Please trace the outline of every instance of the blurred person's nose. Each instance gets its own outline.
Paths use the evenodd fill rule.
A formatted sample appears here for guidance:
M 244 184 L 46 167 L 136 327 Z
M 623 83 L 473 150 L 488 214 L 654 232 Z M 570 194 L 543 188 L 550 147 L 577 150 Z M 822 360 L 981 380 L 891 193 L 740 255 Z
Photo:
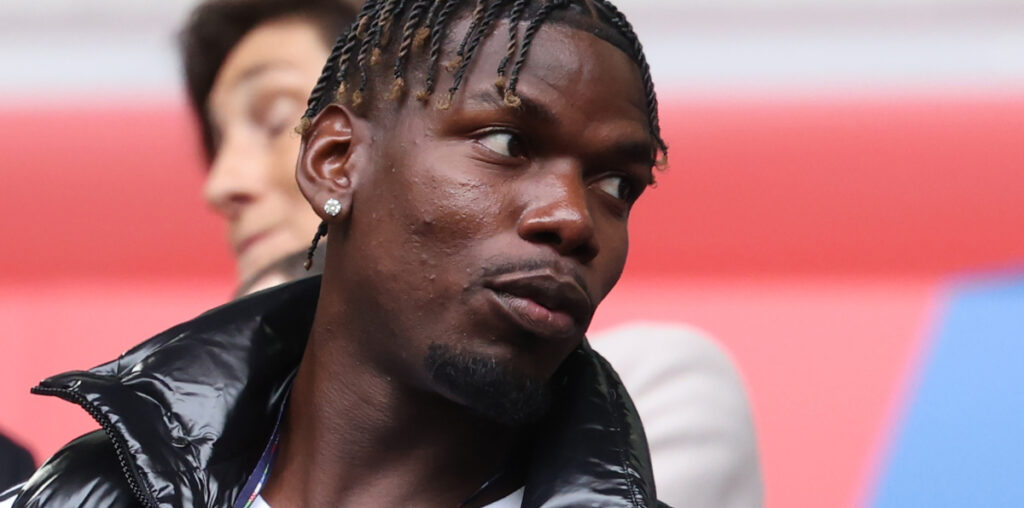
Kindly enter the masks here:
M 548 245 L 563 256 L 574 258 L 584 264 L 595 258 L 599 250 L 593 218 L 588 207 L 587 187 L 581 175 L 581 169 L 577 164 L 562 162 L 550 163 L 550 169 L 545 168 L 543 175 L 528 184 L 527 205 L 520 218 L 518 229 L 520 237 L 530 242 Z
M 236 219 L 245 207 L 257 200 L 266 184 L 266 157 L 261 157 L 260 152 L 254 144 L 246 142 L 243 135 L 227 135 L 219 147 L 210 167 L 203 189 L 204 198 L 212 208 L 229 220 Z

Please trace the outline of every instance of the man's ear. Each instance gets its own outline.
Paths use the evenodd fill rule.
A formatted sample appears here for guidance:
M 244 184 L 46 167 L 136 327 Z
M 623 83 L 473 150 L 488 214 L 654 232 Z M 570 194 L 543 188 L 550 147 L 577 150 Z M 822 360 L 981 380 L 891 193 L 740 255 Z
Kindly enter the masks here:
M 358 160 L 363 148 L 360 143 L 367 138 L 364 123 L 344 106 L 333 104 L 328 106 L 313 119 L 301 145 L 296 170 L 296 178 L 298 186 L 316 213 L 325 221 L 332 222 L 347 216 L 351 208 L 353 187 Z

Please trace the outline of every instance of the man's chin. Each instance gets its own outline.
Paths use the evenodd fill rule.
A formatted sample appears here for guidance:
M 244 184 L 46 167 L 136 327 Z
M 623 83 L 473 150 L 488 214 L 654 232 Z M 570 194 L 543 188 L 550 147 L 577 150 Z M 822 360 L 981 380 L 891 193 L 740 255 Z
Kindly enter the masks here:
M 493 357 L 460 350 L 450 345 L 434 343 L 429 346 L 424 362 L 425 367 L 435 383 L 454 398 L 482 416 L 504 425 L 516 427 L 534 423 L 542 419 L 550 408 L 552 395 L 548 379 L 538 382 L 512 372 L 507 366 Z

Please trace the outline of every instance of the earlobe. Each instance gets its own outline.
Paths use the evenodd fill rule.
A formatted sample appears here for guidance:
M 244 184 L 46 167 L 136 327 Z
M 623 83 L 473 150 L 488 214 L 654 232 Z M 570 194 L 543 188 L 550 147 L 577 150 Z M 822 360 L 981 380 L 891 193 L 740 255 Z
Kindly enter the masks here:
M 330 105 L 318 114 L 312 121 L 301 146 L 296 169 L 296 179 L 300 189 L 316 213 L 327 221 L 334 221 L 344 217 L 351 205 L 355 159 L 354 154 L 359 146 L 357 118 L 342 105 Z

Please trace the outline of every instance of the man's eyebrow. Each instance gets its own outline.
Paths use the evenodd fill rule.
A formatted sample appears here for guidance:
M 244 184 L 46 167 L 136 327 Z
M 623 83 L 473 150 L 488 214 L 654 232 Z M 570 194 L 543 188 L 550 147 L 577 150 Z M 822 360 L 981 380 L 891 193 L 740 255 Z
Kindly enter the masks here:
M 496 108 L 507 109 L 513 111 L 516 115 L 528 116 L 540 121 L 552 123 L 557 122 L 558 118 L 556 114 L 550 109 L 541 103 L 534 100 L 520 91 L 517 96 L 521 103 L 518 107 L 514 107 L 507 105 L 497 92 L 491 91 L 482 91 L 469 97 L 466 103 L 471 106 L 479 105 Z
M 653 141 L 639 140 L 631 140 L 614 144 L 610 147 L 609 154 L 621 158 L 627 162 L 631 162 L 641 163 L 647 166 L 653 167 L 656 163 L 656 146 Z

